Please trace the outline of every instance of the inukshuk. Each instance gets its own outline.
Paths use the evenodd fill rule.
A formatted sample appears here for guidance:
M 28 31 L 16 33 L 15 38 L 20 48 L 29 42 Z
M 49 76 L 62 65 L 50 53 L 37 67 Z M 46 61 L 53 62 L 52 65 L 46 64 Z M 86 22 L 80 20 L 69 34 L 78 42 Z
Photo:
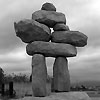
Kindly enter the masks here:
M 46 85 L 47 71 L 45 59 L 47 57 L 55 57 L 55 61 L 53 67 L 53 78 L 52 87 L 53 91 L 58 92 L 66 92 L 70 91 L 70 77 L 68 67 L 68 62 L 67 58 L 76 56 L 77 52 L 76 46 L 77 47 L 82 47 L 86 45 L 87 43 L 87 36 L 82 33 L 78 31 L 70 31 L 69 27 L 66 24 L 66 19 L 64 14 L 59 12 L 56 12 L 56 10 L 55 6 L 51 3 L 45 3 L 44 5 L 43 3 L 41 10 L 39 10 L 33 13 L 32 15 L 32 19 L 28 19 L 22 20 L 17 23 L 14 23 L 15 31 L 17 36 L 20 37 L 23 42 L 28 43 L 28 44 L 26 47 L 26 51 L 28 55 L 32 56 L 32 85 L 33 95 L 36 96 L 46 96 Z M 51 28 L 53 28 L 54 32 L 51 33 Z

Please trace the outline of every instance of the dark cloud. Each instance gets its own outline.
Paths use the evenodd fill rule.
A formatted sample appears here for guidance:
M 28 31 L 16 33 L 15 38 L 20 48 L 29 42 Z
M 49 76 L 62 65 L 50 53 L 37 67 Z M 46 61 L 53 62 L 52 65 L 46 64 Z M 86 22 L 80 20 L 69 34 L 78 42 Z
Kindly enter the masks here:
M 0 20 L 0 53 L 8 53 L 19 47 L 22 47 L 22 45 L 24 49 L 25 45 L 17 36 L 16 38 L 16 34 L 14 28 L 14 22 L 17 22 L 21 20 L 22 19 L 31 19 L 31 15 L 35 10 L 38 7 L 36 2 L 36 5 L 32 6 L 32 4 L 26 0 L 23 1 L 23 0 L 19 2 L 20 1 L 15 0 L 15 1 L 8 0 L 10 1 L 8 2 L 9 1 L 5 2 L 2 0 L 1 4 L 2 2 L 1 8 L 3 9 L 1 13 Z M 4 7 L 3 5 L 5 5 L 5 9 Z M 30 1 L 33 2 L 32 0 Z
M 6 63 L 3 65 L 2 63 L 3 67 L 2 67 L 4 71 L 4 72 L 8 74 L 11 73 L 21 73 L 19 72 L 25 73 L 23 72 L 27 73 L 31 73 L 31 61 L 24 61 L 26 62 L 14 63 Z

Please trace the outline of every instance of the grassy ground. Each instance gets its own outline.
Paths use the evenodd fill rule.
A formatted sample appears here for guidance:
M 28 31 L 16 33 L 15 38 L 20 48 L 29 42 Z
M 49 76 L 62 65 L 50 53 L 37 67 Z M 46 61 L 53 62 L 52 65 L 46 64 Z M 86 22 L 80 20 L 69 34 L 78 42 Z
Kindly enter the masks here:
M 31 83 L 14 83 L 14 89 L 16 92 L 16 98 L 21 98 L 25 96 L 32 96 L 32 87 Z M 87 91 L 87 93 L 92 99 L 93 100 L 100 100 L 100 92 L 91 91 Z M 51 89 L 50 88 L 50 84 L 47 84 L 47 94 L 50 94 Z M 5 99 L 2 100 L 9 100 L 5 98 Z
M 14 89 L 16 92 L 16 97 L 19 97 L 17 98 L 27 96 L 32 96 L 32 87 L 31 83 L 19 83 L 21 84 L 17 83 L 14 83 Z M 50 89 L 51 91 L 50 87 L 51 89 L 50 84 L 47 84 L 46 88 L 47 86 L 47 95 L 50 94 Z
M 16 92 L 16 96 L 19 97 L 23 97 L 27 95 L 32 95 L 32 90 L 31 83 L 14 83 L 14 89 Z
M 32 96 L 32 87 L 31 83 L 14 83 L 14 87 L 13 85 L 15 92 L 16 90 L 16 97 L 14 98 L 23 98 L 25 96 Z M 50 93 L 50 84 L 48 84 L 46 85 L 47 89 L 47 95 L 51 94 Z M 4 100 L 8 100 L 8 96 L 3 96 L 5 97 L 0 97 L 0 100 L 2 98 Z M 7 84 L 5 88 L 8 89 L 9 88 Z

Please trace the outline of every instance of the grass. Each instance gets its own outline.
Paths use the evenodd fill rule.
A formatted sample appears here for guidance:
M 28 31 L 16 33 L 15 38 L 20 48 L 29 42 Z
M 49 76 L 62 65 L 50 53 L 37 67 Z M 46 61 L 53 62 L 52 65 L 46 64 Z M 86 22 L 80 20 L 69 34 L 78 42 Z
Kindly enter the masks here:
M 32 87 L 31 83 L 14 83 L 14 89 L 16 92 L 16 96 L 19 97 L 29 96 L 32 95 Z M 92 97 L 100 97 L 100 91 L 96 92 L 97 91 L 86 91 L 89 96 Z M 47 86 L 47 94 L 48 96 L 51 92 L 51 89 L 50 84 L 47 84 L 46 88 Z
M 16 92 L 16 96 L 17 98 L 21 98 L 25 96 L 32 96 L 32 84 L 30 83 L 14 83 L 14 89 Z M 47 94 L 48 96 L 51 92 L 51 89 L 50 84 L 48 84 L 46 86 L 47 90 Z
M 19 99 L 19 97 L 23 97 L 27 95 L 28 97 L 28 95 L 32 95 L 32 88 L 31 83 L 14 83 L 14 90 L 16 91 L 16 95 Z
M 13 98 L 23 98 L 21 97 L 32 95 L 32 90 L 31 83 L 14 83 L 14 86 L 13 86 L 16 93 L 16 97 Z M 8 100 L 9 98 L 9 96 L 6 96 L 2 97 L 1 95 L 0 99 L 4 100 Z M 6 92 L 8 88 L 9 89 L 8 83 L 6 86 L 5 84 L 5 90 Z
M 14 83 L 14 89 L 16 92 L 16 97 L 14 98 L 23 98 L 25 96 L 32 96 L 32 84 L 30 83 Z M 92 98 L 94 98 L 94 100 L 96 99 L 93 97 L 99 98 L 100 96 L 100 90 L 99 92 L 91 91 L 87 91 L 87 94 Z M 48 96 L 51 92 L 51 89 L 50 84 L 47 84 L 46 88 L 47 86 L 47 94 Z M 2 100 L 8 100 L 8 98 L 6 97 Z M 99 100 L 98 98 L 97 100 Z

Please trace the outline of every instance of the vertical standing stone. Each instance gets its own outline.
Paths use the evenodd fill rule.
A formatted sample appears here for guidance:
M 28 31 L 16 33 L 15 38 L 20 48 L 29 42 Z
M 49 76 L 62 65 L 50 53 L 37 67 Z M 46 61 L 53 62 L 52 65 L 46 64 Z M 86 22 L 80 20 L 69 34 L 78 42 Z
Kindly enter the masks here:
M 33 95 L 36 97 L 42 97 L 46 96 L 46 85 L 47 71 L 46 67 L 45 58 L 43 55 L 39 54 L 35 54 L 34 56 L 33 54 L 32 61 L 32 85 Z
M 53 87 L 56 93 L 57 92 L 66 92 L 70 91 L 70 78 L 68 68 L 68 62 L 66 58 L 67 57 L 57 57 L 55 60 L 53 68 L 53 79 L 54 77 L 53 82 Z

